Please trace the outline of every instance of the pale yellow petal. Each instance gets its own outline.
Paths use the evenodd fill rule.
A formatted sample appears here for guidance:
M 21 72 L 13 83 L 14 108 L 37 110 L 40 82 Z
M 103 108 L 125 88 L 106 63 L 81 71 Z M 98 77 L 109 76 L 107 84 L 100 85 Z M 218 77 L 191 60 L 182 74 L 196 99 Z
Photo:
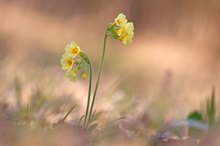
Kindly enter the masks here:
M 73 58 L 75 58 L 80 52 L 81 51 L 79 46 L 74 42 L 69 43 L 71 44 L 66 45 L 65 49 L 65 53 L 72 57 Z
M 120 13 L 116 18 L 114 22 L 117 26 L 124 26 L 127 22 L 126 16 L 122 13 Z
M 69 54 L 64 54 L 61 59 L 60 62 L 61 65 L 63 70 L 71 70 L 74 63 L 74 61 L 71 56 L 67 55 Z

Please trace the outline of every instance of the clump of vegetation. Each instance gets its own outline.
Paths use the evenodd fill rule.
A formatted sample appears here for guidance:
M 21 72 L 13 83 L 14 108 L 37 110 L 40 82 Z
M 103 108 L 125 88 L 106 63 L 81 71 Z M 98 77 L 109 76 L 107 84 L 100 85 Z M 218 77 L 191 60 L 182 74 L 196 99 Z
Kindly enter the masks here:
M 213 127 L 217 126 L 218 122 L 219 124 L 219 119 L 217 113 L 215 92 L 215 88 L 213 88 L 211 96 L 207 98 L 207 99 L 206 103 L 204 107 L 201 107 L 203 108 L 199 110 L 195 110 L 191 112 L 188 116 L 189 121 L 190 120 L 193 120 L 201 122 L 209 126 L 209 128 L 213 128 Z

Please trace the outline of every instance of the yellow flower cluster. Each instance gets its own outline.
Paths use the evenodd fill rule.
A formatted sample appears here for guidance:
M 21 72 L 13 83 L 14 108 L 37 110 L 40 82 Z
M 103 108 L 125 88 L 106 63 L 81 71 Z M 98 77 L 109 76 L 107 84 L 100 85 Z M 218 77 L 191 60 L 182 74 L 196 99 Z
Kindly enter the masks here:
M 112 38 L 120 40 L 124 45 L 126 45 L 132 42 L 132 41 L 134 34 L 134 26 L 132 22 L 127 22 L 126 16 L 122 13 L 120 13 L 116 18 L 114 22 L 109 24 L 108 27 L 108 31 L 110 34 L 110 35 Z
M 84 53 L 81 50 L 79 46 L 74 42 L 69 43 L 71 44 L 67 44 L 65 48 L 64 47 L 65 52 L 60 60 L 60 64 L 61 64 L 63 70 L 66 71 L 66 77 L 71 79 L 72 81 L 76 80 L 79 70 L 83 70 L 82 77 L 83 78 L 85 79 L 87 76 L 86 72 L 87 68 L 87 63 L 88 63 L 86 59 L 81 56 L 83 56 Z M 77 59 L 77 56 L 79 56 L 82 58 L 78 59 Z M 74 66 L 75 63 L 75 68 Z

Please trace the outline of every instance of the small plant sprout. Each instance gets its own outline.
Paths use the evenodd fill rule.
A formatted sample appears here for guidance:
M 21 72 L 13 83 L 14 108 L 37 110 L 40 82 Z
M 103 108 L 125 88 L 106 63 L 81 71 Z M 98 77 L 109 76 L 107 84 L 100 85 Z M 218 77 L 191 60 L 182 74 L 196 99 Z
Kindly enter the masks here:
M 65 52 L 60 61 L 62 68 L 66 73 L 66 77 L 73 81 L 77 79 L 79 73 L 81 74 L 81 78 L 86 79 L 87 79 L 87 75 L 89 74 L 89 84 L 88 95 L 86 111 L 85 115 L 83 116 L 84 120 L 84 128 L 88 128 L 90 123 L 92 122 L 92 115 L 95 101 L 101 75 L 102 71 L 105 54 L 107 38 L 109 36 L 114 39 L 116 39 L 120 41 L 125 45 L 131 43 L 134 35 L 134 26 L 132 22 L 128 22 L 125 15 L 121 13 L 115 18 L 114 22 L 109 24 L 106 29 L 104 35 L 102 54 L 99 68 L 98 73 L 97 79 L 94 90 L 92 98 L 91 99 L 92 79 L 92 65 L 88 57 L 80 48 L 77 44 L 76 42 L 72 42 L 65 47 Z

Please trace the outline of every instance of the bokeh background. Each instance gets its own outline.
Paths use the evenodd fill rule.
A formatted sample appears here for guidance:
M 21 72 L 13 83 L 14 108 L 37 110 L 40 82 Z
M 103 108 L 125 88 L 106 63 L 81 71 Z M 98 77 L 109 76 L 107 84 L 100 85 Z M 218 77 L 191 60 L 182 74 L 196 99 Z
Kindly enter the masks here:
M 177 118 L 184 118 L 192 109 L 199 109 L 211 92 L 215 85 L 217 98 L 219 94 L 220 77 L 219 79 L 220 69 L 220 21 L 219 17 L 220 11 L 220 2 L 217 0 L 165 0 L 124 0 L 119 1 L 85 0 L 65 0 L 61 1 L 55 0 L 23 0 L 19 1 L 7 0 L 0 0 L 0 80 L 0 100 L 4 103 L 10 103 L 9 108 L 13 109 L 16 104 L 18 97 L 21 105 L 25 105 L 29 103 L 31 98 L 38 100 L 42 97 L 50 100 L 54 99 L 58 100 L 63 99 L 56 106 L 66 111 L 74 104 L 80 105 L 72 116 L 78 117 L 84 113 L 87 97 L 88 81 L 79 79 L 78 81 L 72 82 L 65 78 L 65 74 L 61 69 L 59 61 L 64 51 L 64 46 L 72 41 L 76 41 L 92 60 L 95 76 L 99 65 L 104 31 L 108 23 L 112 22 L 118 13 L 122 12 L 127 15 L 128 20 L 134 22 L 135 28 L 135 36 L 132 44 L 126 46 L 122 45 L 119 41 L 109 38 L 107 44 L 107 49 L 104 67 L 97 99 L 96 110 L 106 112 L 107 117 L 113 119 L 121 115 L 137 116 L 144 113 L 152 120 L 159 123 Z M 47 114 L 47 121 L 54 122 L 64 115 L 57 112 L 56 117 Z

